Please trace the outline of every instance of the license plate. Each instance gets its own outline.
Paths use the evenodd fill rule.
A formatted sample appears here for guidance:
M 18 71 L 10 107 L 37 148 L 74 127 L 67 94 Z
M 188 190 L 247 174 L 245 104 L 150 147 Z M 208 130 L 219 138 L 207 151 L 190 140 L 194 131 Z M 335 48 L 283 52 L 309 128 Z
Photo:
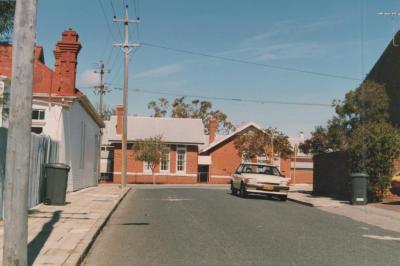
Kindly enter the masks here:
M 265 190 L 273 190 L 274 189 L 272 185 L 264 185 L 263 188 Z

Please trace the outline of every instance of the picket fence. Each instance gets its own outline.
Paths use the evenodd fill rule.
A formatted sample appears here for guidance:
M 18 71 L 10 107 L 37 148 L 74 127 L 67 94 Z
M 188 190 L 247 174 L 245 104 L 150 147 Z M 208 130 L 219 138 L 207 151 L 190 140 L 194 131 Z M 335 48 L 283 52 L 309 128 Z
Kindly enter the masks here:
M 58 161 L 58 153 L 59 151 L 58 142 L 51 140 L 49 136 L 38 135 L 32 133 L 31 138 L 30 167 L 29 182 L 28 208 L 31 208 L 42 202 L 44 198 L 44 183 L 45 163 L 54 163 Z M 5 167 L 7 152 L 6 154 L 7 140 L 7 128 L 0 128 L 0 218 L 3 218 L 3 198 L 5 175 Z

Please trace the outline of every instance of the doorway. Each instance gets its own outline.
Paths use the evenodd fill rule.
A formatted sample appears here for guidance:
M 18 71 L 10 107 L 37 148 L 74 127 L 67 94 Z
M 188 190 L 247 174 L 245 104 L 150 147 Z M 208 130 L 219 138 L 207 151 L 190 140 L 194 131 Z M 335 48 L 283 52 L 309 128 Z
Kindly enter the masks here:
M 209 165 L 199 165 L 198 170 L 198 182 L 201 183 L 207 183 L 209 178 Z

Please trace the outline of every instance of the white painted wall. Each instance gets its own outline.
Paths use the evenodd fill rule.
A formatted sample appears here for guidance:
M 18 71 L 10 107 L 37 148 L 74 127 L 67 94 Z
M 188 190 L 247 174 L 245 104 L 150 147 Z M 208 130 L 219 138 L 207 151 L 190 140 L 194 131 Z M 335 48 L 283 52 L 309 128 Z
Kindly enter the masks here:
M 43 126 L 43 134 L 48 135 L 54 140 L 59 141 L 59 162 L 68 164 L 71 168 L 68 181 L 68 191 L 75 191 L 87 187 L 97 185 L 97 179 L 98 175 L 97 170 L 99 143 L 100 128 L 97 124 L 86 111 L 79 102 L 75 101 L 67 107 L 63 107 L 59 105 L 54 105 L 50 107 L 48 103 L 43 103 L 35 102 L 32 109 L 42 109 L 46 111 L 45 120 L 32 121 L 32 126 Z

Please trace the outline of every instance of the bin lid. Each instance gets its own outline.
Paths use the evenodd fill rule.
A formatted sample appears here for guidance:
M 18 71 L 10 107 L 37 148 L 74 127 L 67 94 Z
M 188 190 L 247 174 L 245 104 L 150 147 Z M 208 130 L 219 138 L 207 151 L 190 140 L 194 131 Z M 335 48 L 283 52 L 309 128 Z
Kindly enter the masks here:
M 365 173 L 352 173 L 351 176 L 352 178 L 356 177 L 360 177 L 367 178 L 369 177 L 369 175 Z
M 46 166 L 44 167 L 48 168 L 52 168 L 65 169 L 70 170 L 70 166 L 66 164 L 62 163 L 49 163 L 44 165 Z

